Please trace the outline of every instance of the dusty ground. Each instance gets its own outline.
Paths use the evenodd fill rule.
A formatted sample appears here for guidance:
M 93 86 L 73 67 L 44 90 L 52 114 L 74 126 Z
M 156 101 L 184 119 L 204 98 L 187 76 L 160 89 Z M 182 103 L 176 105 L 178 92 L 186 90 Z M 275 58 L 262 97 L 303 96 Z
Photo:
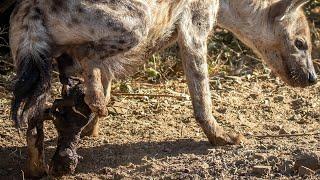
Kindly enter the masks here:
M 290 179 L 302 178 L 294 168 L 295 161 L 307 153 L 316 153 L 320 151 L 320 135 L 306 135 L 294 137 L 266 137 L 260 138 L 254 136 L 269 135 L 312 133 L 320 133 L 320 84 L 307 89 L 295 89 L 287 87 L 279 80 L 254 73 L 254 75 L 239 77 L 216 77 L 211 79 L 214 106 L 212 110 L 219 123 L 229 131 L 235 131 L 243 133 L 249 139 L 246 144 L 238 146 L 215 147 L 211 146 L 192 116 L 191 102 L 186 98 L 158 97 L 129 97 L 121 95 L 114 95 L 109 109 L 109 116 L 101 120 L 101 127 L 100 138 L 86 138 L 82 140 L 79 154 L 83 157 L 74 175 L 62 177 L 62 179 L 200 179 L 255 179 L 262 178 L 269 179 L 273 178 Z M 19 136 L 9 118 L 9 93 L 1 88 L 0 106 L 0 179 L 22 179 L 23 168 L 26 157 L 26 142 L 24 136 Z M 174 92 L 187 94 L 187 88 L 182 78 L 159 85 L 155 85 L 137 82 L 129 83 L 134 93 L 178 95 Z M 48 162 L 53 154 L 56 141 L 56 132 L 49 121 L 45 126 L 46 138 L 46 154 Z M 271 170 L 264 173 L 255 172 L 253 167 L 258 165 L 270 166 Z M 320 179 L 320 171 L 315 170 L 313 174 L 308 176 L 309 179 Z M 113 92 L 119 92 L 119 85 L 115 84 Z

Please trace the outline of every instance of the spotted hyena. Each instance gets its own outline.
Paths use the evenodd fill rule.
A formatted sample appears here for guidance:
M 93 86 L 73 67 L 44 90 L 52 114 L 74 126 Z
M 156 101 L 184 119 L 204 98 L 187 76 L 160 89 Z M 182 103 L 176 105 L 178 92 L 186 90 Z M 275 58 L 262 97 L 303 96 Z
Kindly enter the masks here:
M 217 24 L 231 31 L 258 54 L 271 69 L 290 85 L 304 87 L 314 84 L 317 79 L 310 56 L 311 52 L 310 34 L 306 18 L 301 7 L 307 0 L 173 0 L 23 0 L 18 3 L 12 14 L 10 24 L 10 44 L 17 74 L 14 89 L 14 98 L 12 104 L 12 116 L 18 126 L 23 122 L 28 122 L 27 138 L 29 157 L 28 162 L 29 166 L 28 172 L 33 176 L 41 176 L 47 171 L 43 159 L 43 127 L 42 117 L 50 88 L 51 65 L 54 59 L 59 59 L 63 62 L 63 56 L 68 55 L 81 70 L 85 88 L 85 101 L 96 115 L 103 117 L 106 113 L 106 105 L 110 97 L 110 91 L 111 81 L 115 78 L 128 75 L 137 64 L 142 63 L 153 54 L 177 42 L 179 47 L 193 106 L 195 118 L 213 145 L 239 144 L 241 140 L 241 135 L 225 132 L 222 127 L 218 125 L 211 112 L 212 106 L 208 81 L 207 52 L 207 40 L 213 27 Z

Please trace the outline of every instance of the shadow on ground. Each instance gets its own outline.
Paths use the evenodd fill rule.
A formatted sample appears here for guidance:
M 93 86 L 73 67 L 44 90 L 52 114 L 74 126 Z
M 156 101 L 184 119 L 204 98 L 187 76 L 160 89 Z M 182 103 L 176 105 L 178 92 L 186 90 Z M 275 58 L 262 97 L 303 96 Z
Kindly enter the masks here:
M 125 144 L 107 144 L 100 146 L 89 148 L 79 148 L 78 152 L 83 158 L 79 164 L 76 173 L 99 173 L 103 168 L 108 167 L 114 168 L 132 163 L 137 165 L 142 164 L 145 158 L 159 159 L 167 157 L 172 157 L 177 156 L 180 154 L 188 154 L 203 155 L 208 153 L 208 149 L 213 147 L 208 142 L 204 141 L 197 141 L 190 139 L 179 139 L 175 141 L 151 142 L 141 142 Z M 27 151 L 26 147 L 0 147 L 0 179 L 21 179 L 22 177 Z M 54 152 L 54 145 L 55 141 L 51 140 L 44 143 L 50 147 L 46 149 L 46 158 L 49 162 Z

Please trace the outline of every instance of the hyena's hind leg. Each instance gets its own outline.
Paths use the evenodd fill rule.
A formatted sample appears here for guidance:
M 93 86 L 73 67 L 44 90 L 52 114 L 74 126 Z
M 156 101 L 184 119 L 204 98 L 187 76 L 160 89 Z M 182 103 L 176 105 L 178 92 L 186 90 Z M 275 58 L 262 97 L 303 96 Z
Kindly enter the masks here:
M 23 122 L 28 123 L 27 136 L 27 146 L 28 152 L 26 172 L 25 172 L 28 177 L 41 177 L 47 174 L 47 167 L 44 158 L 44 146 L 43 117 L 51 84 L 51 70 L 52 60 L 51 56 L 52 46 L 52 40 L 45 25 L 43 11 L 36 5 L 36 1 L 31 1 L 27 0 L 18 2 L 10 18 L 10 29 L 9 34 L 10 42 L 10 46 L 16 71 L 15 83 L 13 90 L 14 97 L 12 101 L 12 118 L 18 127 Z
M 27 147 L 28 153 L 26 169 L 26 176 L 28 177 L 39 178 L 44 176 L 47 175 L 48 171 L 48 167 L 45 162 L 44 149 L 44 143 L 43 145 L 44 139 L 43 122 L 38 121 L 34 123 L 30 123 L 27 130 Z

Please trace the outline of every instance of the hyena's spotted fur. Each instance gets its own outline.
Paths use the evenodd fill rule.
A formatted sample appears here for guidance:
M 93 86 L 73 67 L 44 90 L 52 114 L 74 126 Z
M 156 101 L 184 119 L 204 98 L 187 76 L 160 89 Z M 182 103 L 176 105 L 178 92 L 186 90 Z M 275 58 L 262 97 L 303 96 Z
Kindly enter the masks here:
M 211 102 L 206 59 L 207 49 L 206 41 L 216 22 L 217 13 L 219 9 L 219 24 L 232 31 L 258 54 L 285 80 L 293 85 L 305 86 L 314 83 L 315 76 L 310 76 L 314 71 L 309 59 L 310 48 L 297 47 L 296 36 L 301 36 L 303 45 L 310 45 L 310 36 L 306 20 L 300 8 L 306 0 L 179 0 L 24 0 L 19 3 L 12 14 L 10 32 L 10 44 L 17 71 L 17 79 L 15 84 L 13 106 L 13 118 L 18 124 L 22 121 L 28 121 L 28 133 L 33 135 L 29 138 L 38 142 L 28 141 L 29 153 L 29 173 L 33 176 L 42 176 L 46 168 L 43 162 L 43 149 L 42 145 L 43 137 L 41 115 L 50 86 L 50 71 L 53 58 L 63 60 L 62 55 L 68 55 L 81 69 L 85 81 L 86 91 L 85 101 L 94 112 L 100 115 L 104 115 L 107 102 L 110 96 L 110 87 L 112 79 L 118 76 L 127 75 L 131 69 L 150 57 L 154 53 L 176 42 L 179 44 L 187 81 L 193 104 L 195 117 L 210 141 L 213 145 L 238 144 L 241 136 L 227 133 L 218 125 L 211 112 L 212 106 Z M 298 30 L 292 26 L 299 18 L 305 25 Z M 294 63 L 288 63 L 289 58 L 293 59 Z M 250 31 L 258 33 L 250 35 Z M 255 42 L 261 44 L 256 47 Z M 285 30 L 290 26 L 291 30 Z M 261 33 L 267 33 L 264 37 Z

